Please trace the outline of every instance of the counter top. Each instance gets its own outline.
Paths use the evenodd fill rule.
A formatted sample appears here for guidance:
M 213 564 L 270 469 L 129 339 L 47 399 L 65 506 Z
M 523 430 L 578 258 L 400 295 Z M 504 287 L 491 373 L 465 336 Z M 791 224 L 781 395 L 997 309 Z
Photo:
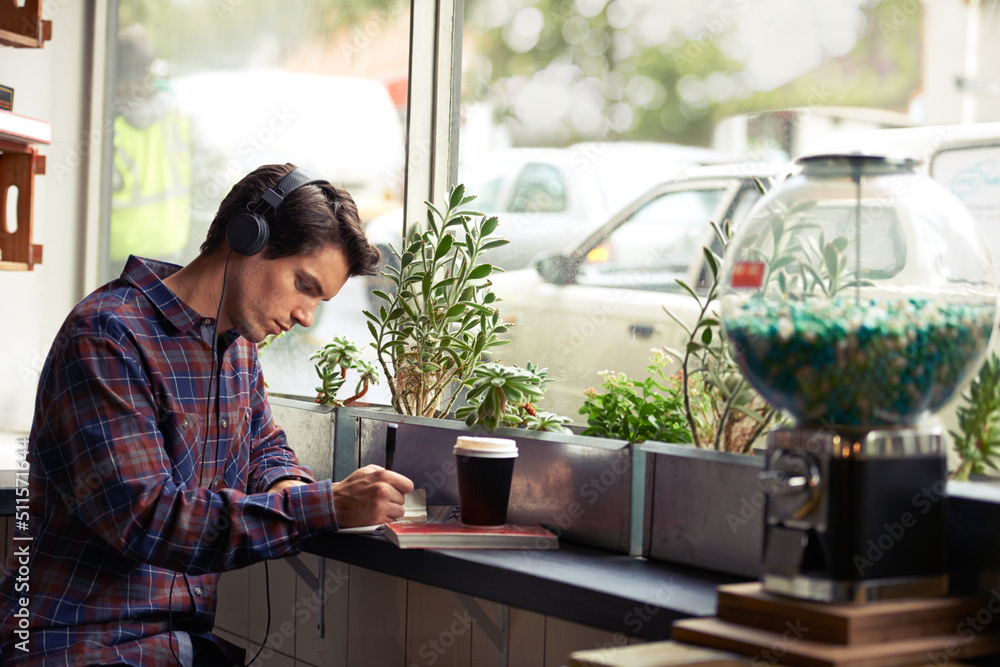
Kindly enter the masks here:
M 651 640 L 669 638 L 672 621 L 682 618 L 714 615 L 716 608 L 716 586 L 740 580 L 730 576 L 666 563 L 651 561 L 568 543 L 561 543 L 559 549 L 554 551 L 463 549 L 400 549 L 381 536 L 329 533 L 306 544 L 306 552 L 399 577 L 615 632 Z

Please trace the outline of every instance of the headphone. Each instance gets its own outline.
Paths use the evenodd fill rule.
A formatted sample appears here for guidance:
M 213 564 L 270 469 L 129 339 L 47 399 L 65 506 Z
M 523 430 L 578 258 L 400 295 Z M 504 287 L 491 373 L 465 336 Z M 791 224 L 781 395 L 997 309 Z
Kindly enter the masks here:
M 246 256 L 254 255 L 262 251 L 269 239 L 269 226 L 264 216 L 268 210 L 277 211 L 287 197 L 298 188 L 315 183 L 329 183 L 326 179 L 306 168 L 297 167 L 284 176 L 277 184 L 264 192 L 259 200 L 247 204 L 247 210 L 237 214 L 228 222 L 226 230 L 226 239 L 233 251 Z

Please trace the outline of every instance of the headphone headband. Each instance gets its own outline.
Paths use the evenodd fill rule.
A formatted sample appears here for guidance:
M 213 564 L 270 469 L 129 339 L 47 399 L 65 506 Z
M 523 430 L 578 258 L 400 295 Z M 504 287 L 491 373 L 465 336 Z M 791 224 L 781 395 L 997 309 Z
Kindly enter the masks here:
M 325 179 L 307 168 L 297 167 L 281 178 L 277 184 L 263 193 L 253 210 L 263 213 L 268 209 L 277 210 L 287 196 L 300 187 L 310 184 L 319 182 L 326 183 Z

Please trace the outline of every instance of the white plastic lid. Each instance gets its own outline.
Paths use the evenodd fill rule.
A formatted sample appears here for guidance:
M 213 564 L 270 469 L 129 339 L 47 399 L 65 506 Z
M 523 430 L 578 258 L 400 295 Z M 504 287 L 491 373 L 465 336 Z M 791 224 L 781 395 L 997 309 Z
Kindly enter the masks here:
M 517 457 L 518 453 L 516 441 L 512 439 L 474 436 L 459 436 L 454 449 L 455 454 L 488 458 L 510 458 Z

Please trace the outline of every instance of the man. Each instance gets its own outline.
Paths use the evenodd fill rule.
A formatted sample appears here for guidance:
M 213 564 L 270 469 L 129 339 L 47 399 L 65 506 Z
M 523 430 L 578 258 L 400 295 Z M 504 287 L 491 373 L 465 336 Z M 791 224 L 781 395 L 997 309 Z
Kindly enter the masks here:
M 380 524 L 403 516 L 403 496 L 414 488 L 409 479 L 375 466 L 364 467 L 341 482 L 317 481 L 300 465 L 270 413 L 254 343 L 296 325 L 309 326 L 319 301 L 334 298 L 350 276 L 374 272 L 380 256 L 363 234 L 354 202 L 347 193 L 325 182 L 313 182 L 289 165 L 268 165 L 248 174 L 223 200 L 198 257 L 184 268 L 132 257 L 121 276 L 84 299 L 68 317 L 53 344 L 40 379 L 30 443 L 30 513 L 25 525 L 19 523 L 6 574 L 0 585 L 0 636 L 3 664 L 58 665 L 243 665 L 243 653 L 212 634 L 218 572 L 297 553 L 309 537 L 340 527 Z M 234 221 L 263 222 L 256 247 L 248 247 Z

